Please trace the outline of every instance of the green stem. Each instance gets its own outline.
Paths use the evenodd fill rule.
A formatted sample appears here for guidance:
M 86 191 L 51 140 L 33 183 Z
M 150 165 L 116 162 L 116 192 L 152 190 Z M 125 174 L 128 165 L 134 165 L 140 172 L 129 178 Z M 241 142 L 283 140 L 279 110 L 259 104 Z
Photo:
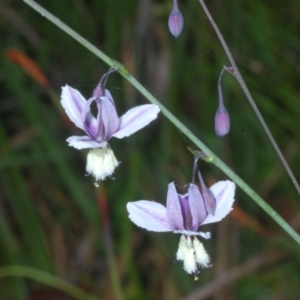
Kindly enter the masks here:
M 163 114 L 184 134 L 207 155 L 211 158 L 211 162 L 215 164 L 220 169 L 230 178 L 243 190 L 268 214 L 300 245 L 300 237 L 294 229 L 278 214 L 251 188 L 236 174 L 226 165 L 201 141 L 183 124 L 168 110 L 146 89 L 134 78 L 122 64 L 110 58 L 84 38 L 79 35 L 73 30 L 38 4 L 31 0 L 22 0 L 73 38 L 109 65 L 118 69 L 121 75 L 125 77 L 139 92 L 147 98 L 150 102 L 159 106 Z
M 82 290 L 71 284 L 61 279 L 56 276 L 50 274 L 36 269 L 24 266 L 12 265 L 8 266 L 0 267 L 0 278 L 11 277 L 15 276 L 16 277 L 23 277 L 34 280 L 40 282 L 57 289 L 71 296 L 75 299 L 82 300 L 101 300 L 97 296 L 90 295 Z

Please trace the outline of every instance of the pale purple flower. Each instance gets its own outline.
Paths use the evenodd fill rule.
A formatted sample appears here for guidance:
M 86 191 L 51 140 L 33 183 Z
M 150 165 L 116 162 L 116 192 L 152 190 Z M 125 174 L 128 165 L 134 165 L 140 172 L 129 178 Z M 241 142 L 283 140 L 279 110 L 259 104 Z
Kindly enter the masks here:
M 113 152 L 107 143 L 110 138 L 115 137 L 120 139 L 129 136 L 147 125 L 156 118 L 160 110 L 158 106 L 150 104 L 142 105 L 132 108 L 122 116 L 118 117 L 114 101 L 109 91 L 100 85 L 96 87 L 91 98 L 87 100 L 83 97 L 79 91 L 67 85 L 62 88 L 61 103 L 71 121 L 79 128 L 85 131 L 86 135 L 82 136 L 72 136 L 67 139 L 68 145 L 78 149 L 91 149 L 88 154 L 87 159 L 87 164 L 86 168 L 87 172 L 95 177 L 97 182 L 111 175 L 119 163 L 116 159 Z M 96 104 L 97 112 L 97 117 L 94 117 L 90 108 L 93 102 Z
M 129 217 L 136 225 L 149 231 L 163 232 L 167 232 L 171 231 L 182 235 L 180 239 L 179 248 L 176 255 L 177 259 L 183 261 L 185 271 L 190 274 L 196 274 L 198 267 L 210 267 L 210 259 L 203 246 L 196 236 L 200 236 L 206 239 L 210 238 L 210 232 L 198 232 L 199 227 L 203 225 L 220 221 L 231 211 L 234 200 L 235 184 L 230 181 L 220 181 L 213 185 L 210 190 L 216 201 L 216 205 L 214 214 L 209 213 L 206 208 L 207 205 L 198 188 L 195 184 L 190 184 L 187 193 L 183 195 L 177 193 L 175 186 L 173 182 L 168 185 L 167 202 L 166 207 L 159 203 L 147 200 L 143 200 L 127 203 L 127 209 L 129 213 Z
M 179 9 L 178 10 L 177 0 L 173 0 L 173 7 L 171 12 L 169 16 L 168 23 L 169 29 L 172 35 L 176 38 L 181 34 L 183 28 L 184 22 L 183 16 Z

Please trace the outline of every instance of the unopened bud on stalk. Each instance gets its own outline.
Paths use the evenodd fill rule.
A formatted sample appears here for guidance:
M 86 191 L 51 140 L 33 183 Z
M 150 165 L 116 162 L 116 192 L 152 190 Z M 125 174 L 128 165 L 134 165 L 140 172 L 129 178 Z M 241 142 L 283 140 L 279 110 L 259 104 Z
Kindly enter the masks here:
M 179 9 L 178 10 L 177 0 L 173 0 L 173 8 L 171 12 L 169 17 L 168 22 L 169 29 L 172 35 L 176 38 L 181 34 L 183 27 L 184 21 L 183 16 Z
M 230 129 L 230 120 L 229 115 L 225 107 L 219 106 L 215 116 L 215 131 L 217 135 L 221 137 L 226 135 L 229 133 Z
M 215 116 L 215 131 L 218 136 L 224 136 L 228 134 L 230 130 L 230 118 L 226 108 L 225 109 L 223 98 L 221 86 L 221 78 L 223 74 L 224 70 L 226 70 L 225 66 L 221 72 L 219 77 L 218 84 L 218 86 L 219 106 Z

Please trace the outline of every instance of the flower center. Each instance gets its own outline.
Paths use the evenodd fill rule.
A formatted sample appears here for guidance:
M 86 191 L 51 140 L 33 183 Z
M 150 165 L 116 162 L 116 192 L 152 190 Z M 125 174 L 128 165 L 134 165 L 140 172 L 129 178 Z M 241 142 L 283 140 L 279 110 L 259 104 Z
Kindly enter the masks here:
M 206 268 L 210 267 L 210 258 L 204 248 L 202 243 L 195 237 L 182 235 L 180 239 L 179 246 L 176 256 L 177 260 L 183 261 L 183 267 L 186 272 L 190 274 L 196 274 L 198 267 Z
M 104 180 L 107 176 L 111 176 L 118 165 L 119 163 L 116 158 L 113 152 L 109 147 L 110 146 L 105 146 L 107 147 L 91 149 L 87 155 L 87 159 L 86 170 L 89 174 L 94 176 L 97 182 L 101 180 Z

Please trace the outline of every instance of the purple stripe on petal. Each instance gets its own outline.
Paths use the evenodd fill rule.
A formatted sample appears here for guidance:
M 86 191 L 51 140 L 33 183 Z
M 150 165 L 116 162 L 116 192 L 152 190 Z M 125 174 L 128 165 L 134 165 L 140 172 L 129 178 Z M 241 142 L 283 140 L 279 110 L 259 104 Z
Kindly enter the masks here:
M 158 203 L 151 201 L 143 200 L 139 200 L 141 201 L 131 202 L 127 203 L 127 210 L 129 214 L 129 217 L 133 223 L 140 227 L 149 230 L 147 231 L 165 232 L 173 230 L 169 224 L 166 217 L 166 208 L 162 205 Z
M 131 109 L 122 116 L 120 118 L 120 126 L 118 130 L 111 136 L 113 136 L 120 139 L 130 135 L 134 133 L 147 125 L 152 121 L 157 118 L 157 114 L 158 114 L 160 110 L 158 106 L 150 104 L 146 104 L 148 105 L 143 105 L 135 107 Z
M 96 100 L 98 111 L 97 121 L 99 122 L 98 133 L 98 140 L 101 141 L 106 141 L 118 130 L 119 126 L 119 119 L 113 102 L 108 98 L 103 96 Z
M 202 222 L 204 221 L 207 215 L 207 214 L 203 198 L 198 188 L 195 184 L 190 184 L 188 191 L 189 203 L 192 216 L 193 220 L 192 229 L 196 231 L 197 231 Z
M 180 203 L 183 219 L 184 224 L 184 228 L 187 230 L 191 230 L 193 227 L 193 220 L 189 204 L 188 194 L 182 195 L 178 194 L 178 196 Z
M 168 185 L 167 201 L 166 206 L 167 213 L 166 211 L 166 213 L 168 222 L 172 227 L 175 230 L 181 230 L 185 229 L 184 226 L 184 221 L 181 207 L 178 195 L 175 187 L 174 182 L 173 182 Z

